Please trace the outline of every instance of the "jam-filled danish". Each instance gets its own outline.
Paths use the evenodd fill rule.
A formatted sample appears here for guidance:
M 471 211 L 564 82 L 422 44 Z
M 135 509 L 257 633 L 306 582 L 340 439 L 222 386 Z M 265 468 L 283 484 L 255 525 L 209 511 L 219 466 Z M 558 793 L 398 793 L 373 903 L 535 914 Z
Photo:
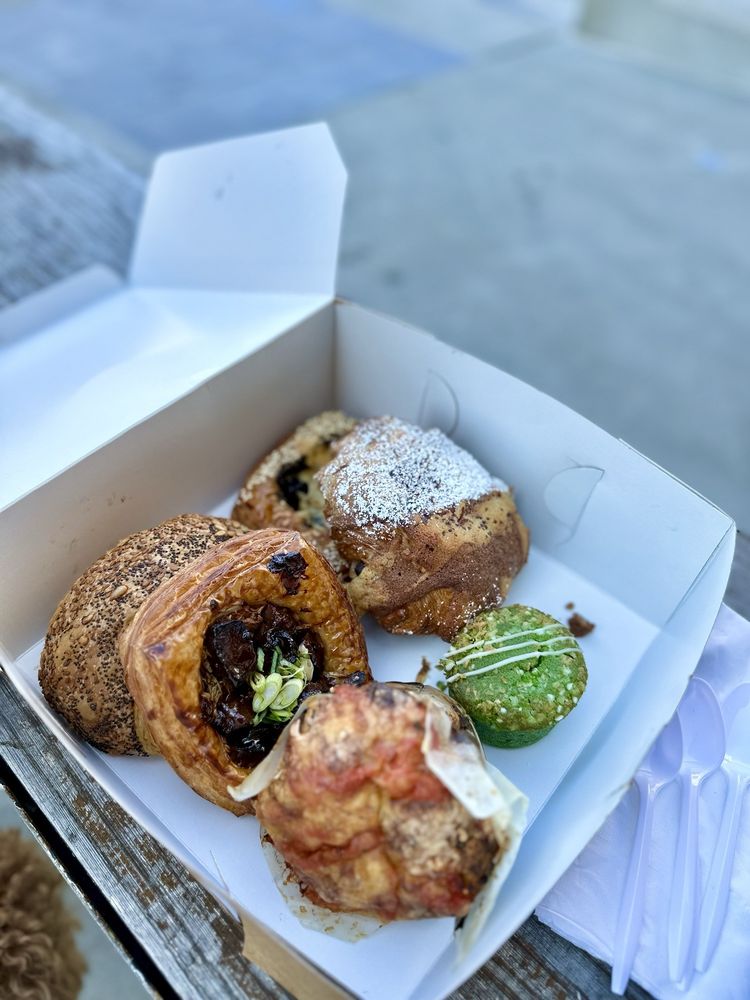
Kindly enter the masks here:
M 228 786 L 238 786 L 269 751 L 302 700 L 313 692 L 325 692 L 344 680 L 362 682 L 370 679 L 364 638 L 356 615 L 330 564 L 298 533 L 268 529 L 252 532 L 222 544 L 167 581 L 145 601 L 119 642 L 126 682 L 155 746 L 184 781 L 205 798 L 238 814 L 253 810 L 250 803 L 239 803 L 229 795 Z

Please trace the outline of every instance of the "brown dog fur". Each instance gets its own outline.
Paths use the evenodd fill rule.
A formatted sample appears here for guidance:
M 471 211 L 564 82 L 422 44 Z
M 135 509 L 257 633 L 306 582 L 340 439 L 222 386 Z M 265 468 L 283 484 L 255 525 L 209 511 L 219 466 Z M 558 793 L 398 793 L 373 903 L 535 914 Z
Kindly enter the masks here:
M 37 846 L 14 829 L 0 831 L 0 997 L 4 1000 L 75 1000 L 79 993 L 87 964 L 75 946 L 74 933 L 80 924 L 66 909 L 61 895 L 62 879 Z

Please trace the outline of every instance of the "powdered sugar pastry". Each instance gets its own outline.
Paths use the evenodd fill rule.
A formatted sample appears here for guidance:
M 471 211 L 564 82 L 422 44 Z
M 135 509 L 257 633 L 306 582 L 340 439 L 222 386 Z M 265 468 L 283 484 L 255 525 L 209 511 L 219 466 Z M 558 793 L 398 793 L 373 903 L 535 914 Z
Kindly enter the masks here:
M 436 429 L 425 431 L 391 416 L 366 420 L 344 439 L 335 458 L 319 472 L 318 477 L 323 496 L 362 529 L 406 525 L 418 517 L 449 509 L 462 501 L 477 499 L 494 491 L 507 491 L 507 484 L 491 475 L 469 454 Z

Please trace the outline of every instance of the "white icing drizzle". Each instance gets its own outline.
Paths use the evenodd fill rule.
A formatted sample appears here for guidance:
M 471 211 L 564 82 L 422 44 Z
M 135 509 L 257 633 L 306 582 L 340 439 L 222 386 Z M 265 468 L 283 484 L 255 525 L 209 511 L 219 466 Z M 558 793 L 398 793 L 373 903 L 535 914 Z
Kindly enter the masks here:
M 542 646 L 549 646 L 557 642 L 569 640 L 568 634 L 562 633 L 545 640 L 529 640 L 522 642 L 509 645 L 489 645 L 482 649 L 463 657 L 453 660 L 451 666 L 453 667 L 460 666 L 470 661 L 482 658 L 493 653 L 504 652 L 531 646 L 541 647 Z
M 505 658 L 497 662 L 474 670 L 452 675 L 448 677 L 448 681 L 451 682 L 495 670 L 513 663 L 542 657 L 574 652 L 581 652 L 577 646 L 572 646 L 560 649 L 556 649 L 523 654 L 513 657 Z
M 538 628 L 523 630 L 512 633 L 504 637 L 495 637 L 491 640 L 486 638 L 461 646 L 460 648 L 452 647 L 446 656 L 448 657 L 452 656 L 456 653 L 463 653 L 467 651 L 482 646 L 486 646 L 487 642 L 502 643 L 532 635 L 545 634 L 553 630 L 559 629 L 567 635 L 569 631 L 560 623 L 556 622 Z

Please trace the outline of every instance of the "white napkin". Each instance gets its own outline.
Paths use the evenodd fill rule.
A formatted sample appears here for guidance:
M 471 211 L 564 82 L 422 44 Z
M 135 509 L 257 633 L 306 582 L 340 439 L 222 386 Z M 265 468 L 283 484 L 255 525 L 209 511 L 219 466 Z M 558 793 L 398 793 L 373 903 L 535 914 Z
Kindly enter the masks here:
M 649 850 L 643 924 L 631 977 L 659 999 L 688 997 L 692 1000 L 748 1000 L 750 996 L 750 789 L 745 798 L 732 877 L 727 919 L 712 961 L 705 974 L 695 973 L 687 992 L 670 983 L 667 968 L 666 927 L 679 813 L 679 789 L 675 784 L 665 788 L 656 800 L 652 842 Z M 538 918 L 567 939 L 610 964 L 619 905 L 630 855 L 638 807 L 638 792 L 632 788 L 586 848 L 536 909 Z M 750 623 L 723 604 L 695 674 L 709 681 L 720 700 L 737 685 L 750 680 Z M 725 795 L 725 777 L 719 772 L 705 781 L 701 794 L 699 835 L 702 887 L 709 869 Z

